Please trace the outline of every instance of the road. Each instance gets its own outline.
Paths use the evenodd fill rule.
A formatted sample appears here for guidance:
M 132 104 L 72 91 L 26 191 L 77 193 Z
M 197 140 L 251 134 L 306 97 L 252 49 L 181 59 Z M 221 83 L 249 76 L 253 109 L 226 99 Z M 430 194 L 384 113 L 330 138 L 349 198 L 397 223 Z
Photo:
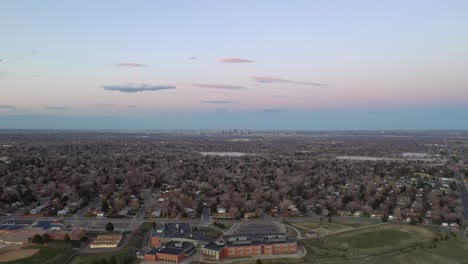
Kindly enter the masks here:
M 87 228 L 96 229 L 103 228 L 107 222 L 111 222 L 116 226 L 122 227 L 127 224 L 130 227 L 125 228 L 125 232 L 137 227 L 143 223 L 151 223 L 153 222 L 168 223 L 189 222 L 193 225 L 206 225 L 205 219 L 167 219 L 163 218 L 155 219 L 147 219 L 125 218 L 107 218 L 85 217 L 42 217 L 20 216 L 13 217 L 0 217 L 0 222 L 8 220 L 12 221 L 19 220 L 23 221 L 54 220 L 59 219 L 67 223 L 74 224 Z M 338 223 L 342 221 L 347 221 L 351 220 L 358 221 L 363 221 L 371 223 L 380 222 L 380 220 L 366 217 L 334 217 L 333 221 Z M 301 218 L 287 218 L 288 222 L 296 222 L 313 221 L 318 222 L 321 217 L 303 217 Z M 223 223 L 232 224 L 242 222 L 261 221 L 265 221 L 267 220 L 257 219 L 250 220 L 246 219 L 240 220 L 217 220 Z M 266 221 L 271 221 L 282 222 L 283 218 L 275 218 Z
M 459 196 L 464 209 L 465 223 L 468 219 L 468 192 L 464 179 L 464 175 L 459 172 L 457 165 L 455 161 L 452 157 L 452 155 L 450 151 L 448 151 L 448 156 L 449 158 L 448 163 L 453 169 L 454 176 Z
M 85 213 L 87 213 L 89 208 L 91 207 L 95 207 L 99 205 L 101 200 L 100 200 L 99 196 L 98 198 L 94 198 L 89 204 L 77 212 L 74 216 L 75 217 L 83 217 Z
M 206 223 L 204 224 L 209 224 L 211 221 L 211 212 L 210 208 L 206 207 L 204 207 L 202 213 L 202 222 Z
M 466 185 L 464 181 L 464 175 L 460 173 L 455 171 L 454 174 L 454 178 L 455 176 L 458 192 L 464 209 L 465 219 L 466 220 L 467 220 L 468 212 L 468 191 L 466 187 Z

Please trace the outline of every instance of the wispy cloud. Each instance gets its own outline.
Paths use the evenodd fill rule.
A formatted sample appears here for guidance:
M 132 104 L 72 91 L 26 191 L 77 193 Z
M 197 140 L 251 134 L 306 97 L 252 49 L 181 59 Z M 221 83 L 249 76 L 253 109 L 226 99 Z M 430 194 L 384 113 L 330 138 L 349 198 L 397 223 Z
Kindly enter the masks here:
M 205 88 L 219 89 L 226 90 L 235 90 L 246 89 L 246 87 L 238 86 L 223 84 L 211 84 L 193 83 L 188 84 L 190 85 Z
M 272 108 L 266 108 L 260 109 L 256 112 L 269 113 L 275 113 L 287 111 L 289 109 L 282 107 L 274 107 Z
M 0 105 L 0 109 L 9 109 L 12 110 L 17 108 L 15 106 L 7 105 Z
M 203 103 L 216 104 L 232 104 L 237 103 L 236 101 L 222 100 L 205 100 L 207 101 L 202 101 Z
M 7 76 L 8 74 L 4 72 L 0 72 L 0 76 Z
M 138 63 L 130 62 L 123 62 L 122 63 L 118 63 L 114 64 L 117 66 L 124 67 L 148 67 L 148 65 Z
M 188 57 L 188 60 L 194 60 L 198 59 L 198 57 Z
M 113 107 L 116 105 L 112 104 L 94 104 L 94 106 L 101 107 Z
M 30 51 L 30 55 L 34 56 L 35 55 L 39 52 L 37 49 L 31 49 Z
M 137 106 L 135 105 L 127 105 L 124 107 L 129 108 L 137 108 Z
M 309 82 L 299 81 L 289 80 L 275 77 L 267 76 L 253 76 L 249 78 L 260 83 L 291 83 L 304 85 L 321 86 L 328 86 L 325 84 L 313 82 Z
M 240 58 L 221 58 L 217 60 L 217 61 L 221 63 L 251 63 L 256 62 L 253 60 L 246 59 Z
M 134 93 L 148 91 L 157 91 L 164 90 L 175 89 L 176 87 L 172 85 L 158 85 L 138 84 L 126 84 L 122 85 L 106 85 L 100 86 L 105 90 L 112 91 L 116 91 L 126 93 Z
M 64 111 L 69 109 L 68 107 L 60 106 L 47 106 L 43 108 L 47 110 L 60 111 Z

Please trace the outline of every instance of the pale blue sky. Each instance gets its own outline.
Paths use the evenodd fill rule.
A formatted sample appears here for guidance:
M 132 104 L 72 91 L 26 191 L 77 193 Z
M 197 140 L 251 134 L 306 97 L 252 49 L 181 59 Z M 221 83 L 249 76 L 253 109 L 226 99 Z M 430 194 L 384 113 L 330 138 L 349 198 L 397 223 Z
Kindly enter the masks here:
M 0 26 L 0 128 L 80 128 L 135 128 L 220 128 L 227 127 L 297 129 L 468 128 L 468 97 L 468 1 L 67 1 L 1 1 L 2 19 Z M 434 118 L 425 120 L 428 113 Z

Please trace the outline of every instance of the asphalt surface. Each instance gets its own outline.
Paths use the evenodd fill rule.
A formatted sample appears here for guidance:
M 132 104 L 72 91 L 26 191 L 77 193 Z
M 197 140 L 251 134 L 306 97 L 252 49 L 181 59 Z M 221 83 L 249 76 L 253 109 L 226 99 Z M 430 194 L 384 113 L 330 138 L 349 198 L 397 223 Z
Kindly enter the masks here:
M 466 185 L 464 181 L 464 175 L 458 172 L 454 172 L 454 178 L 455 176 L 458 191 L 464 210 L 465 219 L 468 219 L 467 217 L 468 215 L 468 191 L 466 187 Z
M 211 222 L 211 215 L 210 217 L 211 212 L 210 208 L 205 207 L 204 209 L 203 207 L 202 216 L 202 222 L 209 223 Z

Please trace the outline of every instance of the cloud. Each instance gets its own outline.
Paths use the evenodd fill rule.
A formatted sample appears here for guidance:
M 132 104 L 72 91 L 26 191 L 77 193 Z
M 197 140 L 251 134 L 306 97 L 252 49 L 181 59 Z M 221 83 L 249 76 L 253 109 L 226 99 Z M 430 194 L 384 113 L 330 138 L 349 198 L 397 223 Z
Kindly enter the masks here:
M 218 62 L 223 63 L 251 63 L 255 62 L 255 61 L 247 59 L 237 58 L 221 58 L 217 60 Z
M 69 109 L 68 107 L 58 106 L 47 106 L 43 108 L 47 110 L 60 111 L 64 111 Z
M 128 62 L 124 62 L 122 63 L 118 63 L 114 64 L 117 66 L 124 67 L 148 67 L 148 65 L 138 63 Z
M 306 82 L 296 81 L 278 78 L 277 77 L 265 76 L 253 76 L 249 78 L 260 83 L 290 83 L 306 85 L 319 86 L 327 86 L 326 84 L 311 82 Z
M 116 105 L 112 104 L 96 104 L 93 106 L 102 107 L 113 107 Z
M 201 101 L 204 103 L 215 104 L 230 104 L 237 103 L 236 101 L 222 100 L 209 100 L 205 101 Z
M 127 105 L 124 107 L 129 108 L 137 108 L 137 106 L 135 105 Z
M 259 109 L 258 112 L 267 113 L 275 113 L 287 111 L 289 109 L 282 107 L 275 107 L 273 108 L 269 108 Z
M 188 57 L 188 60 L 194 60 L 198 59 L 198 57 Z
M 7 73 L 3 72 L 0 72 L 0 76 L 7 76 Z
M 112 91 L 116 91 L 126 93 L 134 93 L 148 91 L 157 91 L 164 90 L 175 89 L 176 87 L 172 85 L 157 85 L 137 84 L 127 84 L 123 85 L 108 85 L 100 86 L 105 90 Z
M 188 84 L 190 85 L 205 88 L 219 89 L 228 90 L 235 90 L 246 89 L 246 87 L 230 85 L 222 84 L 210 84 L 192 83 Z
M 16 109 L 16 107 L 15 106 L 7 105 L 0 105 L 0 109 Z
M 37 54 L 38 52 L 38 50 L 36 49 L 31 49 L 30 54 L 31 55 L 33 56 Z

